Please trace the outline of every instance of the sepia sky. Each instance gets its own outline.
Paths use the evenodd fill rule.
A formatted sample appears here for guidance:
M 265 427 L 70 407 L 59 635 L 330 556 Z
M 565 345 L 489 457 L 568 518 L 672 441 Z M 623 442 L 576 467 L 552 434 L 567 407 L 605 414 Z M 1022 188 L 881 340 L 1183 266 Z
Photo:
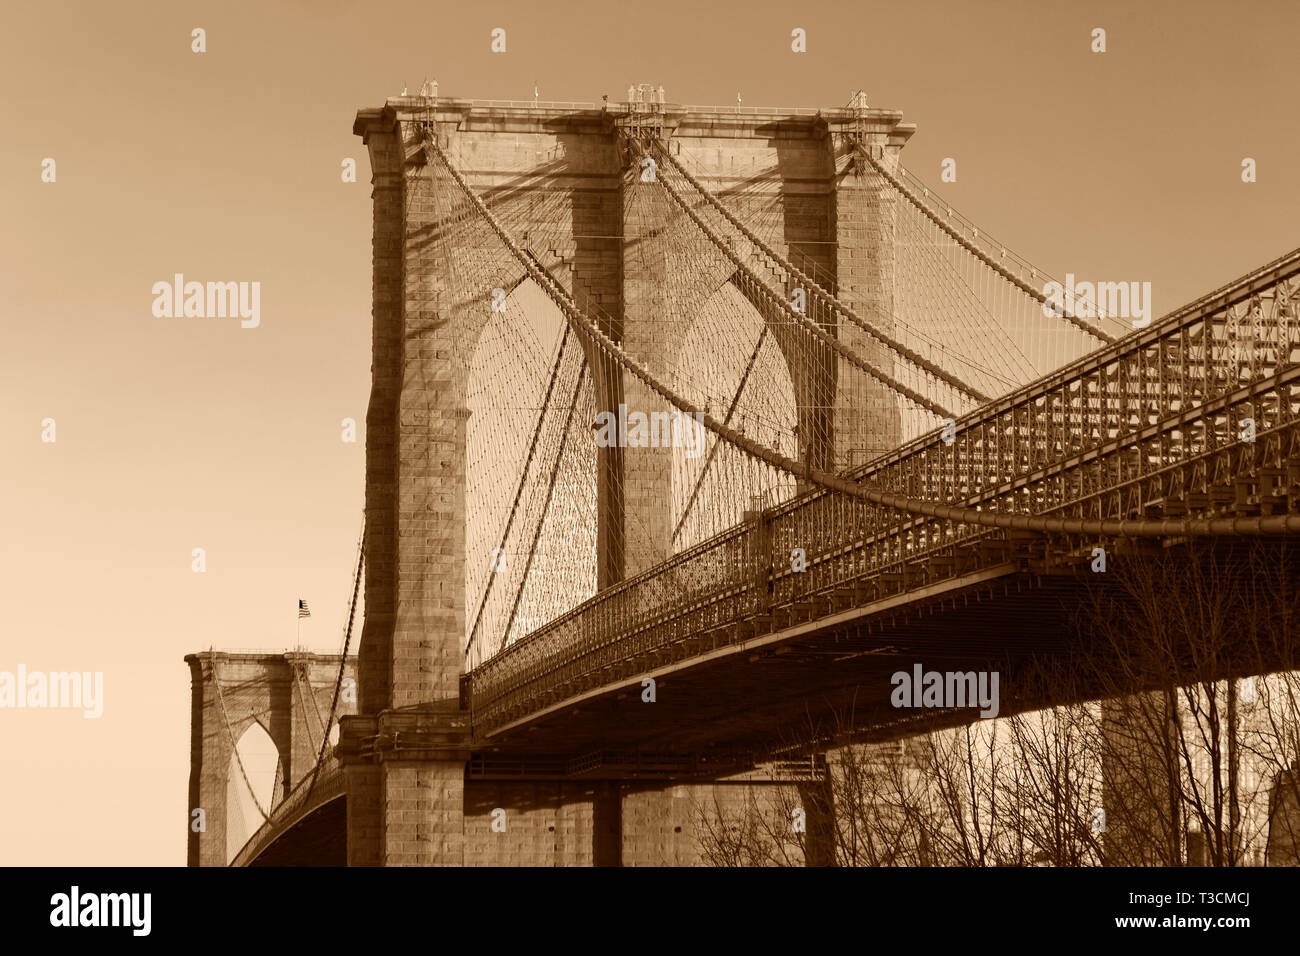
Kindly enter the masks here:
M 302 642 L 325 652 L 340 647 L 363 500 L 364 423 L 370 376 L 371 214 L 368 159 L 351 129 L 355 112 L 436 76 L 442 96 L 528 99 L 620 101 L 629 83 L 663 84 L 670 102 L 754 106 L 840 106 L 860 87 L 871 105 L 898 109 L 919 129 L 902 153 L 904 166 L 937 187 L 941 158 L 955 158 L 958 176 L 940 195 L 1018 253 L 1056 275 L 1152 283 L 1156 316 L 1300 245 L 1300 141 L 1295 63 L 1300 7 L 1293 2 L 948 2 L 540 3 L 8 3 L 0 41 L 0 477 L 0 669 L 103 671 L 103 716 L 86 720 L 78 710 L 0 710 L 0 864 L 184 864 L 186 840 L 190 686 L 183 655 L 210 647 L 283 649 L 296 643 L 296 599 L 311 603 Z M 261 325 L 247 330 L 236 320 L 155 318 L 151 286 L 178 273 L 192 280 L 261 282 Z M 344 157 L 358 159 L 358 184 L 339 181 Z M 489 52 L 491 28 L 507 29 L 507 53 Z M 807 30 L 807 54 L 790 53 L 792 28 Z M 358 443 L 339 440 L 344 417 L 358 420 Z M 1258 161 L 1258 183 L 1241 182 L 1242 158 Z M 1107 30 L 1107 53 L 1090 52 L 1092 28 Z M 207 52 L 191 53 L 192 28 L 206 29 Z M 207 572 L 191 572 L 192 548 L 206 549 Z M 56 160 L 57 181 L 41 182 L 44 158 Z M 40 440 L 45 418 L 56 420 L 56 442 Z

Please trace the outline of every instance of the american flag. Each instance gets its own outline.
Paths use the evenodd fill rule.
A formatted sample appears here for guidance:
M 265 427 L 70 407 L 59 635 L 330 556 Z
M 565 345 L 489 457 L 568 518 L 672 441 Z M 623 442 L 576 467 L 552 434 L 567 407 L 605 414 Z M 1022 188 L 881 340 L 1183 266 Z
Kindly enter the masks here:
M 299 619 L 308 618 L 311 616 L 309 607 L 306 601 L 299 598 L 298 605 L 298 615 Z

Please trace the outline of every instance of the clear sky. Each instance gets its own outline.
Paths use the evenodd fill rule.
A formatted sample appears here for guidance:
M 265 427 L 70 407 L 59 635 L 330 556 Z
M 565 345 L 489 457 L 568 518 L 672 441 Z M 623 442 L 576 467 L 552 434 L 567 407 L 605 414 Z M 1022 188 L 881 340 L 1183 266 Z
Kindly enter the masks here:
M 371 216 L 368 159 L 351 130 L 354 113 L 436 76 L 443 96 L 526 99 L 621 100 L 629 83 L 663 84 L 670 102 L 767 106 L 840 106 L 860 87 L 872 106 L 896 108 L 919 127 L 901 161 L 936 186 L 942 158 L 957 159 L 958 181 L 941 188 L 951 203 L 1027 258 L 1056 275 L 1151 282 L 1158 315 L 1298 245 L 1300 149 L 1295 62 L 1300 6 L 1289 0 L 1146 2 L 865 2 L 623 3 L 9 3 L 0 40 L 0 478 L 0 669 L 103 671 L 103 716 L 86 720 L 78 710 L 0 710 L 0 864 L 183 864 L 186 847 L 190 679 L 182 655 L 208 646 L 281 649 L 296 643 L 296 599 L 312 604 L 302 641 L 322 651 L 339 648 L 362 506 L 364 429 L 370 365 Z M 179 272 L 192 279 L 261 282 L 261 324 L 155 318 L 151 287 Z M 357 158 L 359 183 L 341 183 L 340 161 Z M 489 52 L 492 28 L 507 29 L 507 52 Z M 358 420 L 358 443 L 339 440 L 344 417 Z M 1258 161 L 1258 183 L 1241 182 L 1242 158 Z M 793 28 L 807 30 L 807 54 L 790 52 Z M 1091 30 L 1105 28 L 1107 52 L 1091 53 Z M 192 548 L 206 549 L 207 572 L 192 573 Z M 206 30 L 206 53 L 190 52 L 193 28 Z M 41 182 L 44 158 L 56 160 L 56 182 Z M 41 442 L 45 418 L 56 420 L 56 442 Z

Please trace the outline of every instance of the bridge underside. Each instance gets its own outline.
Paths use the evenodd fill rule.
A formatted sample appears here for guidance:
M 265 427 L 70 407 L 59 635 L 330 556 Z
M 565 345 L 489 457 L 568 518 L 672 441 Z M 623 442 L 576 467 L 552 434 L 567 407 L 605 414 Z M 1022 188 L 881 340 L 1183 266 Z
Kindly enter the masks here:
M 731 754 L 731 771 L 780 752 L 793 752 L 830 734 L 867 742 L 910 736 L 925 713 L 892 708 L 890 675 L 921 662 L 927 671 L 1001 670 L 1002 687 L 1015 687 L 1014 673 L 1034 654 L 1066 654 L 1068 601 L 1078 587 L 1075 577 L 1024 573 L 1010 564 L 935 587 L 930 596 L 849 610 L 726 643 L 724 634 L 710 638 L 720 646 L 610 685 L 505 728 L 488 738 L 485 754 L 541 755 L 563 749 L 572 755 L 605 754 L 603 761 L 583 760 L 589 774 L 624 771 L 636 753 L 657 753 L 661 766 L 677 753 L 687 773 L 696 754 L 709 754 L 716 764 Z M 647 676 L 656 679 L 654 704 L 642 701 L 642 680 Z M 974 710 L 950 712 L 953 725 L 976 718 Z M 1003 715 L 1024 704 L 1004 692 Z
M 1034 570 L 1026 560 L 1015 561 L 860 607 L 832 613 L 824 600 L 801 622 L 753 622 L 741 633 L 706 635 L 703 647 L 681 648 L 681 658 L 612 679 L 608 685 L 553 705 L 477 740 L 483 769 L 515 759 L 536 772 L 571 776 L 718 775 L 748 769 L 754 762 L 815 751 L 830 743 L 886 741 L 978 719 L 979 708 L 897 709 L 891 704 L 892 675 L 922 665 L 925 671 L 998 671 L 1000 716 L 1103 697 L 1115 686 L 1100 680 L 1095 662 L 1078 669 L 1068 688 L 1044 686 L 1038 665 L 1065 666 L 1092 652 L 1080 647 L 1079 604 L 1092 594 L 1123 602 L 1125 562 L 1113 555 L 1107 574 L 1093 574 L 1086 569 Z M 1251 649 L 1227 667 L 1238 678 L 1295 665 Z M 1295 581 L 1300 575 L 1293 551 L 1273 542 L 1265 553 Z M 655 703 L 642 701 L 642 680 L 655 678 Z M 1213 552 L 1219 560 L 1245 546 L 1226 543 Z
M 347 866 L 346 841 L 346 796 L 339 796 L 328 801 L 288 829 L 250 861 L 250 866 Z

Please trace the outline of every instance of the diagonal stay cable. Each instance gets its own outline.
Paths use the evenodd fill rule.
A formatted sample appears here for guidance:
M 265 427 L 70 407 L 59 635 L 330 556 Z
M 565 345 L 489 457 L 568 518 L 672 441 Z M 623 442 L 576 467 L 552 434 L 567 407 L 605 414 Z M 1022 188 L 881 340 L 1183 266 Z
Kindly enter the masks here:
M 537 545 L 540 538 L 546 515 L 549 510 L 560 465 L 563 459 L 573 417 L 588 370 L 585 356 L 576 382 L 558 452 L 550 475 L 545 502 L 528 552 L 520 586 L 516 593 L 509 617 L 507 619 L 502 640 L 507 641 L 521 601 L 524 588 L 535 557 Z
M 940 417 L 948 418 L 955 417 L 954 413 L 871 365 L 820 326 L 772 291 L 766 282 L 744 263 L 723 238 L 713 231 L 677 191 L 662 178 L 656 181 L 664 184 L 666 193 L 718 249 L 753 285 L 755 290 L 793 321 L 858 369 L 887 387 Z M 959 392 L 978 398 L 969 387 L 953 384 L 946 372 L 937 376 Z M 986 402 L 987 398 L 977 399 Z
M 914 206 L 931 220 L 952 239 L 1008 282 L 1040 303 L 1048 303 L 1048 297 L 999 264 L 949 225 L 906 185 L 873 157 L 867 149 L 861 149 L 857 152 L 902 195 Z M 1053 313 L 1107 344 L 1114 344 L 1118 339 L 1100 328 L 1063 311 Z
M 304 693 L 303 684 L 304 679 L 297 663 L 293 665 L 294 672 L 293 684 L 298 696 L 308 737 L 309 750 L 315 751 L 314 736 L 310 722 L 308 718 L 307 697 L 311 695 L 313 704 L 315 706 L 314 694 Z M 315 707 L 318 726 L 321 720 L 318 706 Z M 328 732 L 322 727 L 322 738 Z M 307 678 L 308 690 L 310 690 L 309 678 Z
M 715 441 L 701 469 L 673 533 L 672 540 L 676 541 L 688 517 L 719 447 L 719 442 Z M 759 354 L 769 328 L 764 324 L 757 339 L 754 349 L 724 418 L 724 423 L 729 425 Z
M 227 733 L 230 739 L 235 757 L 245 784 L 257 809 L 265 821 L 269 821 L 268 813 L 262 806 L 253 788 L 239 752 L 238 743 L 235 739 L 226 708 L 220 678 L 214 671 L 213 680 Z
M 915 323 L 907 321 L 898 314 L 893 314 L 892 319 L 895 328 L 902 331 L 905 335 L 947 355 L 971 369 L 984 373 L 999 383 L 1011 387 L 1021 384 L 1019 380 L 1009 379 L 994 369 L 958 352 L 943 342 L 929 335 Z M 811 281 L 820 283 L 835 297 L 830 281 L 818 277 L 826 271 L 806 254 L 792 248 L 789 254 L 797 269 L 809 276 Z
M 567 321 L 551 371 L 551 375 L 543 398 L 539 406 L 536 423 L 526 458 L 521 469 L 513 500 L 501 538 L 499 549 L 504 550 L 508 540 L 536 450 L 546 414 L 562 362 L 571 329 Z M 468 655 L 478 635 L 480 623 L 491 592 L 496 573 L 489 575 L 464 651 Z M 521 580 L 520 591 L 524 587 Z
M 316 783 L 329 741 L 328 727 L 332 726 L 336 715 L 354 622 L 364 563 L 366 523 L 363 515 L 353 587 L 342 652 L 326 728 L 307 792 L 307 798 L 311 795 Z
M 847 318 L 865 332 L 909 362 L 958 391 L 984 404 L 992 399 L 922 356 L 904 344 L 861 318 L 838 299 L 769 246 L 736 217 L 667 151 L 662 141 L 655 139 L 658 149 L 671 167 L 681 174 L 704 199 L 767 257 L 808 288 L 833 311 Z M 696 216 L 691 216 L 725 252 L 727 247 Z M 675 188 L 665 179 L 659 179 L 668 191 L 685 208 L 683 201 Z

